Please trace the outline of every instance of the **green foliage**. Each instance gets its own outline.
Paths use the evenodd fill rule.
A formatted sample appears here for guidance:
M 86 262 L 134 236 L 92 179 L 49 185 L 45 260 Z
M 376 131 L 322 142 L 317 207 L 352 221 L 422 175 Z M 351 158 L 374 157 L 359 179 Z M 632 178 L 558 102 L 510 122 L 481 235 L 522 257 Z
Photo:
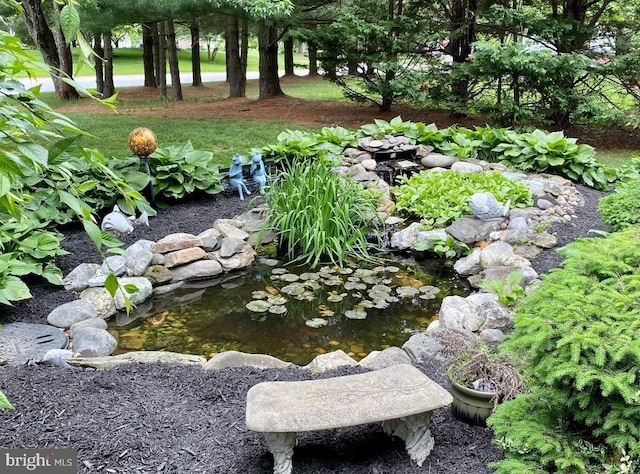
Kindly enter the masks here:
M 0 393 L 0 409 L 12 410 L 16 410 L 15 409 L 6 396 L 1 390 Z
M 457 241 L 451 236 L 447 235 L 446 239 L 434 238 L 428 238 L 419 242 L 412 247 L 413 250 L 420 251 L 426 251 L 434 253 L 440 257 L 449 258 L 455 258 L 469 251 L 469 247 L 465 244 Z
M 222 183 L 223 174 L 219 172 L 218 166 L 212 163 L 214 153 L 207 151 L 195 150 L 190 141 L 182 145 L 157 149 L 149 158 L 153 177 L 154 190 L 157 196 L 163 196 L 173 199 L 180 199 L 193 192 L 204 192 L 210 194 L 217 194 L 223 190 Z
M 530 133 L 519 133 L 511 131 L 505 133 L 506 142 L 498 145 L 491 151 L 495 153 L 495 158 L 521 170 L 542 173 L 549 173 L 567 177 L 571 180 L 581 182 L 587 186 L 602 190 L 617 178 L 615 170 L 607 169 L 597 162 L 594 149 L 588 145 L 577 144 L 575 138 L 566 138 L 561 131 L 550 133 L 537 130 Z
M 640 224 L 640 178 L 635 178 L 621 183 L 612 194 L 604 197 L 599 201 L 599 210 L 602 216 L 604 222 L 610 225 L 613 231 L 617 231 L 631 225 Z
M 337 126 L 335 127 L 324 127 L 318 132 L 294 130 L 287 130 L 277 135 L 277 143 L 265 145 L 260 151 L 263 155 L 272 158 L 277 162 L 283 160 L 312 160 L 316 158 L 329 159 L 340 155 L 345 148 L 357 145 L 357 134 L 342 127 Z
M 636 226 L 604 237 L 578 239 L 561 250 L 565 260 L 562 267 L 545 276 L 534 293 L 524 299 L 516 309 L 515 330 L 502 348 L 525 360 L 525 374 L 534 392 L 532 396 L 499 407 L 491 422 L 497 438 L 508 438 L 523 449 L 509 449 L 506 453 L 507 462 L 533 463 L 548 472 L 583 473 L 591 461 L 583 446 L 576 446 L 575 440 L 584 440 L 603 450 L 609 457 L 614 458 L 624 451 L 633 459 L 640 457 L 640 392 L 637 387 L 640 368 L 640 251 L 640 233 Z
M 522 299 L 525 295 L 525 291 L 521 284 L 523 277 L 523 273 L 522 269 L 517 269 L 508 275 L 506 281 L 499 279 L 491 279 L 493 280 L 482 279 L 477 283 L 480 288 L 489 290 L 498 296 L 499 301 L 505 306 L 510 307 L 516 304 L 518 300 Z
M 376 204 L 377 197 L 375 193 L 333 172 L 330 167 L 321 160 L 314 160 L 311 164 L 300 161 L 289 163 L 275 182 L 267 188 L 266 199 L 270 210 L 266 224 L 279 233 L 282 248 L 286 247 L 286 254 L 295 262 L 302 262 L 315 267 L 322 261 L 328 261 L 341 266 L 349 256 L 362 259 L 369 259 L 368 246 L 366 234 L 379 226 Z
M 390 188 L 396 199 L 396 206 L 399 211 L 419 217 L 427 228 L 443 227 L 462 217 L 471 213 L 468 203 L 470 197 L 476 192 L 492 192 L 499 202 L 511 201 L 511 205 L 515 207 L 525 207 L 531 204 L 531 197 L 529 189 L 524 185 L 516 181 L 508 179 L 497 172 L 471 173 L 461 173 L 454 171 L 449 170 L 440 172 L 422 172 L 413 174 L 409 179 L 405 176 L 400 177 L 398 186 Z

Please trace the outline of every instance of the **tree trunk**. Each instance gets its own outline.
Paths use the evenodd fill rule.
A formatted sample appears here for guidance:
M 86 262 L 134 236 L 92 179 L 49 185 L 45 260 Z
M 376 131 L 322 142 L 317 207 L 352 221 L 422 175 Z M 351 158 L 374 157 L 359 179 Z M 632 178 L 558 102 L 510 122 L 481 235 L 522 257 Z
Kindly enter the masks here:
M 104 86 L 103 97 L 111 97 L 115 92 L 114 78 L 113 69 L 113 50 L 111 42 L 111 31 L 103 34 L 104 52 L 105 59 L 104 80 Z
M 203 86 L 201 70 L 200 43 L 200 32 L 199 21 L 196 17 L 190 25 L 191 41 L 191 52 L 192 74 L 192 87 L 198 87 Z
M 171 79 L 172 89 L 172 101 L 175 102 L 182 101 L 183 99 L 177 52 L 177 46 L 174 22 L 172 19 L 166 20 L 167 44 Z
M 287 36 L 284 41 L 284 66 L 285 76 L 294 76 L 294 40 L 292 36 Z
M 162 100 L 167 98 L 166 68 L 166 39 L 165 22 L 160 20 L 157 24 L 157 29 L 158 45 L 157 49 L 158 53 L 157 72 L 159 91 L 159 95 Z
M 98 57 L 93 59 L 95 59 L 94 66 L 96 82 L 96 89 L 99 93 L 103 94 L 104 90 L 104 50 L 102 46 L 102 35 L 98 33 L 94 35 L 94 41 L 93 48 Z
M 243 88 L 246 89 L 246 80 L 247 70 L 248 54 L 249 32 L 249 25 L 248 18 L 242 18 L 241 37 L 241 76 L 243 83 Z
M 163 50 L 162 54 L 165 59 L 163 63 L 162 69 L 166 75 L 166 39 L 162 39 L 159 32 L 160 24 L 162 22 L 155 22 L 152 24 L 153 46 L 153 59 L 155 71 L 156 81 L 157 87 L 160 87 L 161 83 L 160 74 L 160 65 L 161 49 Z M 166 76 L 162 81 L 166 86 Z M 165 92 L 164 96 L 166 96 L 166 88 Z
M 469 83 L 468 79 L 455 77 L 456 69 L 467 60 L 471 53 L 472 49 L 472 44 L 476 39 L 476 33 L 475 29 L 476 23 L 476 12 L 478 7 L 477 0 L 453 0 L 451 7 L 450 41 L 447 47 L 449 54 L 452 56 L 454 77 L 452 81 L 452 90 L 454 97 L 455 103 L 453 111 L 454 115 L 464 115 L 469 96 Z
M 308 48 L 309 76 L 318 76 L 318 66 L 317 49 L 317 45 L 309 43 Z
M 71 78 L 73 71 L 71 52 L 65 41 L 60 28 L 54 26 L 55 34 L 49 26 L 42 8 L 42 2 L 38 0 L 21 0 L 26 26 L 35 44 L 41 53 L 46 64 L 51 68 L 50 75 L 52 79 L 57 97 L 64 100 L 80 98 L 78 92 L 71 86 L 60 79 L 60 75 L 65 75 Z M 60 7 L 54 3 L 54 7 L 59 13 Z
M 229 97 L 245 97 L 246 93 L 246 82 L 242 80 L 241 56 L 240 51 L 239 24 L 238 17 L 234 16 L 228 16 L 227 20 L 225 33 L 226 43 L 227 69 L 227 77 L 230 87 Z
M 157 87 L 156 72 L 154 64 L 154 37 L 155 25 L 151 23 L 144 23 L 142 26 L 143 50 L 144 83 L 144 87 Z
M 275 23 L 264 23 L 259 26 L 258 38 L 259 48 L 259 99 L 284 95 L 280 85 L 278 71 L 278 59 L 277 26 Z

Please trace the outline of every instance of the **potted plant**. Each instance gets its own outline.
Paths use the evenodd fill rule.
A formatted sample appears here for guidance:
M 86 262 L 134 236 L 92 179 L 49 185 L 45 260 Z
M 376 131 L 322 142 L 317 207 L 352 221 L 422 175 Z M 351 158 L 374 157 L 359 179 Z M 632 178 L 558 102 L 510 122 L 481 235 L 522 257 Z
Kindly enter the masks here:
M 443 353 L 448 357 L 445 366 L 445 373 L 451 384 L 450 391 L 453 397 L 452 410 L 455 416 L 461 420 L 474 425 L 486 426 L 486 420 L 493 412 L 498 403 L 514 398 L 526 389 L 523 380 L 510 356 L 506 354 L 501 354 L 481 340 L 474 340 L 461 333 L 454 331 L 443 331 L 436 335 L 444 346 Z

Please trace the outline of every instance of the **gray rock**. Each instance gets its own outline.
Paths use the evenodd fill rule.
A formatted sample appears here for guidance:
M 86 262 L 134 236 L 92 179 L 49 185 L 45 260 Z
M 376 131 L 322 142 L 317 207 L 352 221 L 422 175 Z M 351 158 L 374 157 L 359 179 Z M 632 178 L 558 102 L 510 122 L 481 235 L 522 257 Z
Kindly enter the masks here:
M 203 370 L 218 370 L 226 368 L 241 367 L 255 367 L 263 369 L 274 368 L 284 368 L 295 367 L 295 364 L 283 361 L 273 356 L 262 354 L 249 354 L 236 351 L 225 351 L 213 357 L 203 365 Z
M 74 352 L 83 357 L 95 357 L 108 356 L 116 350 L 118 344 L 116 339 L 106 330 L 92 327 L 86 327 L 78 330 L 75 335 L 72 345 Z
M 247 244 L 243 250 L 228 258 L 222 258 L 219 254 L 219 252 L 214 252 L 211 256 L 216 259 L 225 271 L 230 271 L 245 268 L 252 264 L 256 257 L 256 253 L 251 246 Z
M 303 367 L 303 368 L 319 373 L 323 372 L 344 366 L 355 366 L 359 364 L 356 361 L 350 357 L 342 350 L 339 350 L 316 356 L 308 365 Z
M 213 277 L 222 273 L 223 271 L 222 265 L 216 260 L 199 260 L 201 261 L 194 262 L 175 268 L 171 270 L 172 278 L 173 282 L 185 280 L 205 279 Z
M 97 312 L 93 305 L 83 300 L 76 300 L 64 304 L 52 310 L 47 317 L 47 322 L 52 325 L 61 328 L 67 328 L 78 322 L 97 317 Z
M 434 360 L 441 362 L 443 362 L 447 359 L 442 355 L 443 346 L 440 340 L 433 336 L 433 334 L 423 333 L 419 333 L 411 336 L 408 341 L 405 342 L 402 348 L 408 355 L 413 362 L 418 363 L 422 363 Z
M 466 276 L 476 274 L 482 271 L 482 267 L 480 263 L 480 258 L 481 248 L 474 248 L 470 254 L 457 260 L 454 264 L 454 271 L 458 274 L 462 276 Z
M 529 229 L 526 217 L 522 216 L 514 217 L 510 216 L 509 224 L 507 230 L 504 237 L 504 241 L 509 243 L 514 242 L 522 242 L 528 240 Z
M 247 244 L 245 243 L 244 239 L 240 239 L 233 237 L 227 237 L 222 240 L 222 243 L 220 249 L 220 256 L 223 258 L 228 258 L 243 250 Z
M 74 324 L 70 327 L 69 335 L 73 339 L 77 331 L 82 328 L 87 327 L 92 327 L 106 330 L 108 326 L 105 320 L 96 316 L 92 318 L 81 321 Z
M 92 305 L 95 309 L 98 317 L 105 319 L 107 319 L 116 314 L 117 310 L 113 299 L 109 293 L 105 288 L 87 288 L 80 294 L 80 298 L 84 301 Z
M 222 237 L 233 237 L 240 240 L 246 241 L 250 235 L 241 229 L 242 224 L 241 221 L 239 227 L 233 224 L 237 222 L 237 221 L 223 219 L 219 219 L 214 223 L 214 228 L 219 231 Z
M 373 370 L 377 370 L 400 364 L 412 364 L 411 359 L 407 353 L 402 349 L 398 347 L 390 347 L 380 352 L 377 351 L 372 357 L 367 356 L 360 361 L 360 365 Z
M 449 168 L 455 163 L 459 161 L 457 157 L 445 155 L 437 153 L 429 153 L 427 156 L 423 157 L 420 161 L 423 166 L 427 168 Z
M 481 219 L 474 217 L 465 217 L 455 221 L 445 229 L 448 234 L 452 236 L 456 240 L 468 244 L 483 241 L 494 231 L 500 230 L 501 226 L 505 218 L 487 219 Z
M 163 265 L 153 265 L 148 267 L 143 276 L 149 280 L 153 285 L 161 285 L 168 282 L 172 281 L 173 277 L 172 271 L 168 269 Z
M 513 328 L 513 312 L 508 308 L 497 301 L 490 301 L 481 305 L 478 309 L 478 315 L 480 319 L 485 322 L 482 325 L 483 330 L 492 329 L 508 329 Z
M 466 161 L 457 161 L 451 165 L 451 169 L 458 172 L 465 173 L 479 173 L 484 171 L 484 168 L 480 165 Z
M 451 329 L 455 330 L 462 329 L 472 329 L 464 327 L 464 320 L 467 315 L 476 313 L 473 307 L 465 298 L 455 295 L 446 297 L 442 300 L 439 316 L 440 325 L 442 329 Z
M 131 255 L 135 254 L 139 252 L 152 252 L 155 242 L 149 240 L 141 239 L 132 244 L 125 249 L 127 255 Z
M 173 233 L 161 239 L 153 246 L 151 250 L 153 253 L 162 254 L 182 249 L 201 246 L 202 245 L 202 241 L 194 235 L 186 233 Z
M 148 363 L 152 364 L 161 363 L 203 366 L 206 361 L 204 357 L 188 354 L 183 354 L 165 351 L 134 351 L 114 356 L 108 356 L 89 358 L 74 358 L 69 361 L 70 365 L 85 367 L 90 367 L 101 370 L 111 369 L 117 366 L 134 363 Z
M 390 243 L 391 247 L 400 250 L 405 250 L 412 247 L 416 244 L 417 240 L 417 235 L 421 227 L 420 223 L 414 222 L 407 227 L 391 235 Z
M 530 262 L 525 258 L 515 254 L 511 245 L 505 242 L 499 241 L 490 244 L 481 251 L 480 258 L 480 262 L 483 269 L 504 266 L 512 266 L 516 267 L 531 266 Z
M 492 345 L 500 343 L 504 340 L 504 333 L 498 329 L 484 329 L 480 332 L 480 336 L 487 344 Z
M 147 278 L 141 277 L 123 277 L 118 279 L 119 286 L 120 286 L 116 292 L 114 302 L 117 310 L 122 310 L 126 308 L 125 301 L 127 297 L 134 306 L 141 303 L 151 297 L 153 290 L 152 284 Z M 124 286 L 134 285 L 137 289 L 130 293 L 124 291 Z
M 89 286 L 88 281 L 100 270 L 101 266 L 97 264 L 86 263 L 82 263 L 63 278 L 65 290 L 75 292 L 84 290 Z
M 556 247 L 558 243 L 558 239 L 555 235 L 544 232 L 534 233 L 531 237 L 531 242 L 536 246 L 541 248 L 548 249 Z
M 169 269 L 175 267 L 196 261 L 203 259 L 206 255 L 206 253 L 201 247 L 192 247 L 190 248 L 182 249 L 171 252 L 165 253 L 165 267 Z
M 101 270 L 104 275 L 107 275 L 112 272 L 115 276 L 119 276 L 126 275 L 127 271 L 126 258 L 121 255 L 114 255 L 106 258 L 101 266 Z
M 140 250 L 133 252 L 128 251 L 125 260 L 127 268 L 127 276 L 142 276 L 151 264 L 154 254 L 149 250 L 140 249 Z

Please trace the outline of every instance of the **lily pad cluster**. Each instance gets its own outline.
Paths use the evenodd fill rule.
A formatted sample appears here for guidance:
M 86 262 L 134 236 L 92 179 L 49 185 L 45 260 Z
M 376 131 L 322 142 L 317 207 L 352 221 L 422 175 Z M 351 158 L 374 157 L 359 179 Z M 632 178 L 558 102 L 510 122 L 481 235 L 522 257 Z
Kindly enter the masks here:
M 310 301 L 318 301 L 318 316 L 304 321 L 307 326 L 315 328 L 326 326 L 329 318 L 342 315 L 350 319 L 367 319 L 367 309 L 383 310 L 402 300 L 426 300 L 435 298 L 440 289 L 434 286 L 424 285 L 418 280 L 407 278 L 395 278 L 402 270 L 396 266 L 377 266 L 373 268 L 346 268 L 334 266 L 323 266 L 316 272 L 294 273 L 285 268 L 278 267 L 271 270 L 270 278 L 272 285 L 252 293 L 253 300 L 246 305 L 247 310 L 258 313 L 286 314 L 286 304 L 289 300 Z M 337 306 L 347 299 L 356 302 L 350 309 L 340 309 L 331 305 Z

